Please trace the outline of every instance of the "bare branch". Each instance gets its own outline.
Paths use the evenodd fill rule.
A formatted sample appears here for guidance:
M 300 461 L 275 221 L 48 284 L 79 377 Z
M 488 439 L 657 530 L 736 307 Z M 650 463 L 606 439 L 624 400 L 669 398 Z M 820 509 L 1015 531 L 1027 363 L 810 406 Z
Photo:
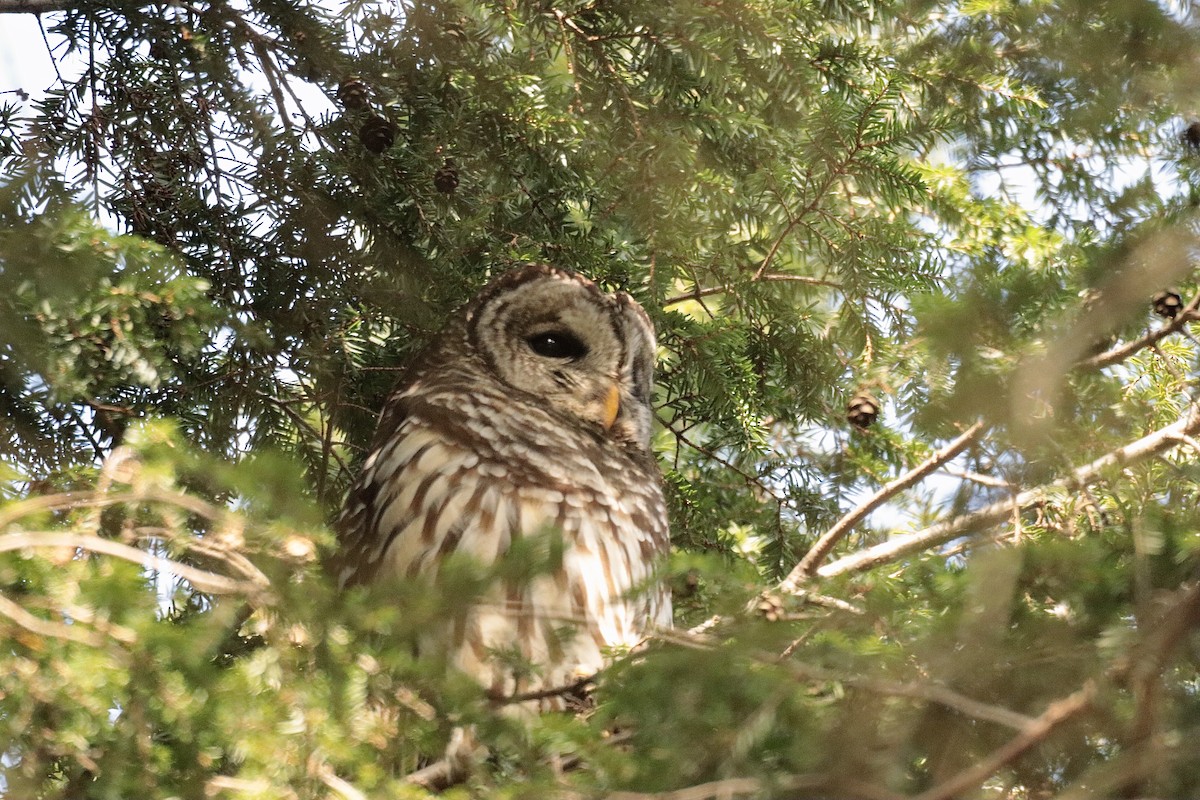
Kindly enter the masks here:
M 824 578 L 848 573 L 865 571 L 994 525 L 1009 516 L 1015 508 L 1026 510 L 1044 504 L 1050 492 L 1064 489 L 1075 490 L 1098 481 L 1105 470 L 1115 466 L 1133 464 L 1158 455 L 1179 445 L 1181 436 L 1191 435 L 1200 430 L 1200 410 L 1193 407 L 1183 419 L 1075 469 L 1071 474 L 1055 482 L 1019 493 L 1015 498 L 999 501 L 975 511 L 912 533 L 898 535 L 883 543 L 846 556 L 818 569 L 815 573 Z
M 730 800 L 735 797 L 754 796 L 773 791 L 806 792 L 819 790 L 825 795 L 835 791 L 836 796 L 844 800 L 901 800 L 901 796 L 880 787 L 866 785 L 856 781 L 846 781 L 819 774 L 805 775 L 786 775 L 770 780 L 748 777 L 722 779 L 675 790 L 655 793 L 629 792 L 622 791 L 607 795 L 606 800 Z
M 1102 760 L 1077 778 L 1067 790 L 1055 796 L 1054 800 L 1093 800 L 1104 797 L 1144 797 L 1128 788 L 1138 782 L 1151 779 L 1160 771 L 1184 759 L 1195 761 L 1194 743 L 1200 735 L 1200 728 L 1194 728 L 1159 733 L 1144 742 L 1123 748 L 1110 759 Z
M 940 472 L 955 478 L 995 489 L 1010 490 L 1013 488 L 1013 484 L 1003 479 L 970 471 L 950 468 L 943 468 Z
M 805 603 L 823 608 L 830 608 L 856 615 L 862 615 L 866 613 L 864 608 L 838 598 L 823 595 L 800 589 L 797 594 Z
M 40 618 L 31 613 L 18 604 L 6 597 L 0 595 L 0 613 L 19 626 L 39 636 L 70 641 L 94 647 L 102 647 L 106 642 L 104 637 L 93 631 L 78 625 L 69 625 Z
M 0 530 L 22 518 L 41 511 L 104 507 L 124 503 L 159 502 L 177 506 L 189 512 L 210 520 L 217 520 L 230 516 L 230 511 L 193 496 L 165 489 L 150 488 L 118 493 L 93 491 L 69 492 L 30 498 L 9 504 L 0 513 Z
M 818 565 L 839 541 L 847 535 L 869 514 L 898 493 L 912 486 L 966 449 L 978 436 L 984 427 L 984 422 L 978 421 L 953 441 L 920 464 L 886 485 L 857 507 L 844 516 L 815 543 L 779 586 L 780 591 L 794 595 L 799 589 L 801 584 L 815 572 Z
M 1113 678 L 1119 681 L 1130 679 L 1135 681 L 1160 674 L 1165 667 L 1168 659 L 1187 634 L 1200 625 L 1200 582 L 1180 590 L 1178 597 L 1157 619 L 1133 654 L 1114 666 Z
M 465 780 L 466 775 L 452 764 L 449 759 L 440 759 L 405 776 L 404 781 L 421 787 L 432 792 L 440 792 Z
M 256 581 L 235 581 L 225 576 L 199 569 L 164 557 L 156 556 L 137 548 L 112 540 L 93 535 L 51 531 L 10 533 L 0 536 L 0 552 L 47 547 L 62 547 L 87 550 L 123 559 L 150 569 L 165 571 L 190 582 L 199 590 L 213 594 L 255 594 L 267 587 Z
M 916 796 L 913 800 L 952 800 L 978 787 L 999 770 L 1017 759 L 1029 750 L 1047 739 L 1061 726 L 1090 708 L 1097 693 L 1097 687 L 1091 682 L 1065 698 L 1054 702 L 1020 734 L 973 766 L 965 769 L 934 787 Z
M 1200 294 L 1198 294 L 1168 323 L 1159 328 L 1148 333 L 1139 338 L 1080 361 L 1079 367 L 1094 369 L 1106 367 L 1122 362 L 1137 352 L 1155 345 L 1164 338 L 1184 329 L 1187 324 L 1200 318 Z
M 1149 778 L 1150 774 L 1144 774 L 1143 761 L 1154 753 L 1148 747 L 1155 737 L 1156 722 L 1161 711 L 1163 690 L 1162 675 L 1169 663 L 1171 656 L 1185 639 L 1200 626 L 1200 584 L 1193 584 L 1177 592 L 1175 601 L 1148 626 L 1148 630 L 1136 648 L 1115 664 L 1111 674 L 1114 680 L 1127 686 L 1134 696 L 1134 711 L 1126 740 L 1122 744 L 1133 752 L 1142 751 L 1142 759 L 1135 761 L 1134 766 L 1121 785 L 1122 795 L 1131 796 L 1139 790 L 1138 783 Z
M 1197 441 L 1194 437 L 1181 433 L 1176 437 L 1179 442 L 1187 445 L 1198 455 L 1200 455 L 1200 441 Z
M 351 784 L 336 775 L 328 763 L 321 763 L 315 771 L 319 779 L 334 793 L 345 800 L 366 800 L 366 795 Z
M 911 682 L 907 683 L 844 675 L 797 662 L 788 662 L 788 668 L 803 679 L 835 682 L 880 695 L 903 697 L 935 704 L 951 709 L 971 718 L 987 721 L 1020 731 L 1029 730 L 1038 723 L 1036 719 L 1002 707 L 981 702 L 939 684 Z

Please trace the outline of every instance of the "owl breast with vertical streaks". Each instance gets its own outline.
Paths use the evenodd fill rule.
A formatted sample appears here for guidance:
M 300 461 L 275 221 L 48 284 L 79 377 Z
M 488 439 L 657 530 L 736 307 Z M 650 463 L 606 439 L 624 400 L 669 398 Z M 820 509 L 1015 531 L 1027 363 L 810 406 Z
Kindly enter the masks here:
M 659 472 L 649 446 L 655 340 L 653 326 L 642 308 L 625 293 L 606 294 L 582 276 L 544 265 L 528 265 L 500 275 L 466 306 L 414 363 L 385 405 L 373 445 L 337 523 L 340 549 L 334 565 L 340 585 L 437 574 L 442 560 L 457 553 L 489 565 L 505 555 L 517 539 L 542 534 L 562 537 L 562 565 L 521 584 L 495 584 L 464 617 L 430 636 L 429 647 L 445 648 L 454 665 L 476 678 L 491 694 L 504 697 L 568 685 L 601 669 L 611 654 L 636 646 L 650 631 L 671 625 L 670 593 L 657 577 L 670 544 Z M 540 702 L 541 707 L 556 707 L 555 696 Z

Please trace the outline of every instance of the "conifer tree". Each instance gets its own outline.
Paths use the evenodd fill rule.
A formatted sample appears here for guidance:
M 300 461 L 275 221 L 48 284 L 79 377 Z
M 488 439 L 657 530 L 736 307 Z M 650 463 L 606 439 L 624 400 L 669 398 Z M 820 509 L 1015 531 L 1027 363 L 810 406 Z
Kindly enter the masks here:
M 0 798 L 420 798 L 429 794 L 412 776 L 439 756 L 453 727 L 471 724 L 492 754 L 451 797 L 1185 798 L 1199 793 L 1200 413 L 1195 397 L 1200 123 L 1196 115 L 1200 34 L 1189 4 L 1143 0 L 721 0 L 668 3 L 633 0 L 405 0 L 401 2 L 0 0 L 2 15 L 38 14 L 62 76 L 52 87 L 0 87 Z M 492 274 L 525 261 L 549 262 L 634 294 L 660 333 L 655 438 L 671 506 L 676 627 L 598 676 L 589 713 L 519 718 L 483 698 L 472 681 L 414 657 L 411 644 L 487 584 L 471 569 L 380 591 L 337 592 L 320 565 L 334 544 L 328 525 L 363 458 L 380 407 L 400 368 Z

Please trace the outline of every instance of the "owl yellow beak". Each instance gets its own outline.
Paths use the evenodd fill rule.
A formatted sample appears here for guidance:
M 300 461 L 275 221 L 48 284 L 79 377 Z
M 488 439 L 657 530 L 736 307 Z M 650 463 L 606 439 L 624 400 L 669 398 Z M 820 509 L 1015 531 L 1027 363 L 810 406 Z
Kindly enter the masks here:
M 608 392 L 604 399 L 602 424 L 606 431 L 610 429 L 615 422 L 620 410 L 620 393 L 617 384 L 612 384 L 609 388 Z

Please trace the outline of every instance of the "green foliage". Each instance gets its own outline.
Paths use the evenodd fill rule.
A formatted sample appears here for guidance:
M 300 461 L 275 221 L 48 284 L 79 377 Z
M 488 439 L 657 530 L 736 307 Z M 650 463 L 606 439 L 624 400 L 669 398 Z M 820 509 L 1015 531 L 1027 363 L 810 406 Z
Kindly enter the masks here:
M 1200 34 L 1192 17 L 1152 0 L 575 2 L 424 0 L 394 4 L 245 1 L 153 7 L 84 4 L 42 18 L 62 60 L 62 83 L 0 106 L 0 685 L 0 797 L 425 797 L 403 777 L 441 753 L 454 727 L 469 724 L 493 755 L 450 797 L 591 797 L 692 787 L 693 797 L 1188 797 L 1200 792 L 1200 770 L 1188 749 L 1196 731 L 1199 487 L 1191 305 L 1175 320 L 1155 316 L 1151 297 L 1166 288 L 1194 298 L 1200 128 L 1192 128 Z M 531 717 L 490 699 L 435 657 L 413 658 L 413 646 L 500 580 L 522 582 L 554 566 L 555 538 L 537 539 L 492 570 L 454 563 L 438 579 L 336 593 L 319 563 L 334 545 L 327 526 L 368 445 L 377 411 L 406 361 L 489 276 L 523 260 L 546 260 L 631 292 L 655 319 L 660 343 L 655 440 L 671 505 L 677 626 L 603 674 L 586 714 Z M 796 565 L 842 517 L 889 486 L 804 577 Z M 847 402 L 862 391 L 880 399 L 880 418 L 860 428 L 846 419 Z M 977 420 L 984 428 L 941 464 L 939 452 Z M 901 486 L 891 483 L 929 459 L 938 461 Z

